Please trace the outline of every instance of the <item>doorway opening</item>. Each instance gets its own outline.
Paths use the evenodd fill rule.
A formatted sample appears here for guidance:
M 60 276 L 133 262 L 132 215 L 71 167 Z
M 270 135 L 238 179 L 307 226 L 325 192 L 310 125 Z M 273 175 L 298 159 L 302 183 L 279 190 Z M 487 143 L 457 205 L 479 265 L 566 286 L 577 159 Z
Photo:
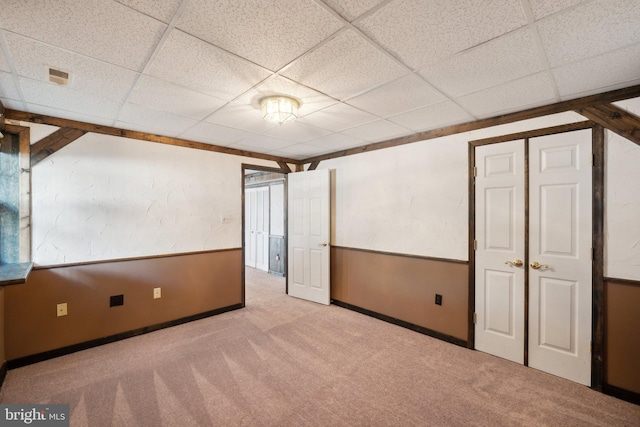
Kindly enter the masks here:
M 244 286 L 245 292 L 243 299 L 245 306 L 247 297 L 252 298 L 266 298 L 269 292 L 286 293 L 287 289 L 286 273 L 287 269 L 287 226 L 286 215 L 287 175 L 279 169 L 247 165 L 243 165 L 243 231 Z

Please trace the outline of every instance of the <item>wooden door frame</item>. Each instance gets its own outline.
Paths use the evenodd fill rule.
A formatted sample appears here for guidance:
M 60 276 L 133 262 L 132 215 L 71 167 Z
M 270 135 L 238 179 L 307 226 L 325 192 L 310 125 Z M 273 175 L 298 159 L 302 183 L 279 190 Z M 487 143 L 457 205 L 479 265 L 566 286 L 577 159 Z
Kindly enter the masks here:
M 469 141 L 468 148 L 469 171 L 468 175 L 469 201 L 469 232 L 468 236 L 469 282 L 468 339 L 466 348 L 475 349 L 475 327 L 474 323 L 475 303 L 475 170 L 475 148 L 479 146 L 524 139 L 526 147 L 530 138 L 563 133 L 579 130 L 592 129 L 592 152 L 593 156 L 592 175 L 592 245 L 593 249 L 592 266 L 592 339 L 591 362 L 591 388 L 601 392 L 604 380 L 604 222 L 604 128 L 591 121 L 585 121 L 576 123 L 483 139 Z M 528 289 L 525 287 L 525 319 L 528 319 Z M 525 339 L 525 365 L 527 365 L 527 345 L 528 339 Z M 525 214 L 528 219 L 528 202 L 525 200 Z M 525 322 L 525 334 L 528 334 L 527 322 Z
M 287 216 L 288 190 L 288 178 L 287 174 L 291 171 L 283 168 L 278 168 L 241 163 L 241 240 L 242 262 L 242 270 L 241 275 L 242 279 L 242 307 L 245 307 L 246 286 L 245 267 L 246 269 L 245 260 L 245 209 L 245 171 L 249 170 L 269 172 L 279 173 L 283 175 L 284 179 L 283 218 L 284 216 L 284 244 L 287 248 L 288 238 L 288 220 Z M 285 273 L 285 293 L 288 293 L 288 274 Z M 284 261 L 284 271 L 287 272 L 288 260 L 288 253 Z

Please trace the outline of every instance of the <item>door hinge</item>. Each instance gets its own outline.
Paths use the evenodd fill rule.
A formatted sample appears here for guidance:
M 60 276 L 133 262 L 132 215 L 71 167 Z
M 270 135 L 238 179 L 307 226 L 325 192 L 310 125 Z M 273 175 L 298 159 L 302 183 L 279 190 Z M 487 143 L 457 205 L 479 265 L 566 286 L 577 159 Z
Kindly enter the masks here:
M 594 166 L 595 164 L 595 154 L 592 154 L 591 159 L 591 166 Z
M 477 314 L 475 311 L 473 314 L 473 324 L 476 324 L 477 320 Z
M 477 240 L 474 240 L 473 245 L 474 252 L 476 249 L 477 251 Z
M 474 166 L 473 169 L 473 176 L 476 177 L 477 177 L 477 167 Z

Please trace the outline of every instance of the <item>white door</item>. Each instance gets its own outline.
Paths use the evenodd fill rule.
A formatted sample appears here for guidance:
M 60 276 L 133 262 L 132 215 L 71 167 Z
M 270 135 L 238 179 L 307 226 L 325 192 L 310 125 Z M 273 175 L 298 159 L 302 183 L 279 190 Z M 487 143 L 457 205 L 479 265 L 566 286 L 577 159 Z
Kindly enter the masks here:
M 524 209 L 525 194 L 524 144 L 520 141 L 476 147 L 476 233 L 477 247 L 475 261 L 476 293 L 476 309 L 475 342 L 476 349 L 519 363 L 524 363 L 524 271 L 525 248 L 524 229 L 525 214 Z
M 245 265 L 267 271 L 268 270 L 269 250 L 268 242 L 269 228 L 269 187 L 265 186 L 264 187 L 250 188 L 245 190 Z
M 591 129 L 530 139 L 530 254 L 529 289 L 529 366 L 587 385 L 591 385 L 591 355 L 590 351 L 592 316 L 592 220 Z
M 324 304 L 330 304 L 329 262 L 330 204 L 329 170 L 322 169 L 312 171 L 292 173 L 288 175 L 288 254 L 289 258 L 288 267 L 288 285 L 289 295 L 300 298 Z
M 257 188 L 257 213 L 256 236 L 256 268 L 266 271 L 268 271 L 269 257 L 269 225 L 270 215 L 269 186 Z
M 591 368 L 590 343 L 591 339 L 592 289 L 592 221 L 591 130 L 584 130 L 529 139 L 528 194 L 525 194 L 525 173 L 524 140 L 476 147 L 477 176 L 476 181 L 476 313 L 475 340 L 477 349 L 520 363 L 524 363 L 524 338 L 528 341 L 528 366 L 590 386 Z M 528 319 L 524 317 L 525 268 L 528 273 Z M 528 198 L 529 235 L 525 235 L 525 202 Z M 525 243 L 528 236 L 528 266 L 519 262 L 525 260 Z M 528 328 L 528 337 L 524 337 L 525 323 Z

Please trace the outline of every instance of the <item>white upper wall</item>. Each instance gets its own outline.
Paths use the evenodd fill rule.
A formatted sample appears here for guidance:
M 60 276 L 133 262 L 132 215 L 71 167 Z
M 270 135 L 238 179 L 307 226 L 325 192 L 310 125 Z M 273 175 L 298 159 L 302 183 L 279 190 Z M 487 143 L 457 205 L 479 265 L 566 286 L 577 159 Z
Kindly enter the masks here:
M 605 277 L 620 278 L 634 280 L 640 280 L 640 147 L 615 133 L 608 131 L 606 143 L 605 190 Z M 640 117 L 640 98 L 623 101 L 615 104 Z
M 335 169 L 332 245 L 452 259 L 468 260 L 468 141 L 547 127 L 584 120 L 581 116 L 574 113 L 563 113 L 441 138 L 321 162 L 319 167 Z M 607 132 L 605 178 L 605 276 L 640 281 L 640 147 L 633 143 L 611 132 Z M 640 98 L 615 103 L 640 117 Z
M 242 178 L 241 163 L 275 167 L 274 162 L 96 134 L 87 134 L 33 167 L 32 183 L 33 223 L 33 261 L 40 265 L 47 265 L 241 247 L 241 194 Z M 221 222 L 222 215 L 229 221 Z
M 466 141 L 460 134 L 449 137 L 407 145 L 321 162 L 320 167 L 334 169 L 335 189 L 332 209 L 334 221 L 331 244 L 339 246 L 446 258 L 467 259 L 467 223 L 468 209 L 467 182 L 468 170 Z
M 239 247 L 241 243 L 241 163 L 275 166 L 273 162 L 101 135 L 88 134 L 33 167 L 33 257 L 36 264 L 45 265 Z M 468 141 L 579 121 L 583 118 L 574 113 L 563 113 L 551 116 L 320 162 L 320 168 L 334 169 L 333 222 L 332 245 L 461 260 L 468 260 Z M 640 147 L 607 131 L 605 181 L 605 276 L 640 281 Z M 616 104 L 640 116 L 640 98 Z M 34 129 L 33 135 L 50 133 L 51 129 Z M 229 222 L 221 223 L 221 216 L 229 217 Z

